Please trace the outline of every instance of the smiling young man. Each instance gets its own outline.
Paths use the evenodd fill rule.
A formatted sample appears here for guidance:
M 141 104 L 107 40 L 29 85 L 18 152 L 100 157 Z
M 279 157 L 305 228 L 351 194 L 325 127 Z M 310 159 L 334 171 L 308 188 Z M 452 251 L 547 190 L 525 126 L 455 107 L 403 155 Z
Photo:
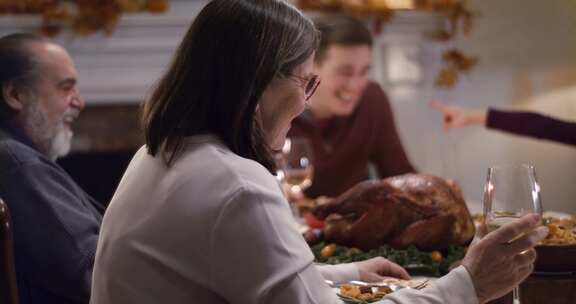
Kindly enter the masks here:
M 31 34 L 13 34 L 0 38 L 0 133 L 0 195 L 7 204 L 11 212 L 13 222 L 15 261 L 20 304 L 89 303 L 92 270 L 97 241 L 104 208 L 84 192 L 54 161 L 68 153 L 72 136 L 71 124 L 85 106 L 77 87 L 77 74 L 71 58 L 65 49 L 47 39 Z
M 372 35 L 360 21 L 348 16 L 331 14 L 320 16 L 314 19 L 315 25 L 321 33 L 322 40 L 315 59 L 315 70 L 322 82 L 311 100 L 309 109 L 294 121 L 289 137 L 308 137 L 314 151 L 314 173 L 313 184 L 305 192 L 308 197 L 329 196 L 337 196 L 363 180 L 368 179 L 368 163 L 374 164 L 380 177 L 386 177 L 416 171 L 407 158 L 396 130 L 392 111 L 387 98 L 380 86 L 369 80 L 372 52 Z

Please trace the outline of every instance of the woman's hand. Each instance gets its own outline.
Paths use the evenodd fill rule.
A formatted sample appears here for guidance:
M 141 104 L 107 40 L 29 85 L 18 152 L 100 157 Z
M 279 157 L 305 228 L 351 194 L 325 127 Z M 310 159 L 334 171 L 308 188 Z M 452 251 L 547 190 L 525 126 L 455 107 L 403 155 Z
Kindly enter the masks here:
M 471 276 L 479 302 L 482 303 L 505 295 L 532 273 L 536 253 L 533 247 L 548 235 L 548 229 L 544 226 L 538 227 L 540 223 L 540 216 L 533 214 L 523 217 L 517 221 L 504 226 L 488 234 L 470 247 L 462 263 Z
M 460 128 L 465 127 L 471 125 L 485 125 L 486 123 L 487 114 L 485 110 L 472 109 L 456 106 L 451 105 L 447 105 L 441 102 L 437 101 L 430 102 L 430 107 L 435 110 L 439 112 L 443 115 L 443 126 L 445 130 L 453 128 Z
M 373 282 L 382 281 L 386 277 L 392 277 L 409 280 L 410 276 L 406 270 L 399 265 L 388 260 L 382 257 L 376 257 L 367 260 L 354 263 L 358 267 L 359 273 L 359 280 L 367 282 Z

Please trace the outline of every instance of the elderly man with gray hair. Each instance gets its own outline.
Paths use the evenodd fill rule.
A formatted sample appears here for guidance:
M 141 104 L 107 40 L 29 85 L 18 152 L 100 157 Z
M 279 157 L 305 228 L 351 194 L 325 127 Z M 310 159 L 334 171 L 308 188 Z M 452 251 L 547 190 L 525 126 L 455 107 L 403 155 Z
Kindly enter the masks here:
M 55 161 L 59 157 L 66 155 L 70 149 L 72 134 L 71 125 L 85 105 L 77 86 L 77 74 L 71 57 L 63 47 L 45 38 L 32 34 L 12 34 L 0 38 L 0 146 L 0 195 L 6 202 L 12 214 L 14 237 L 15 260 L 20 302 L 25 304 L 76 303 L 89 303 L 91 279 L 95 251 L 104 207 L 85 193 Z

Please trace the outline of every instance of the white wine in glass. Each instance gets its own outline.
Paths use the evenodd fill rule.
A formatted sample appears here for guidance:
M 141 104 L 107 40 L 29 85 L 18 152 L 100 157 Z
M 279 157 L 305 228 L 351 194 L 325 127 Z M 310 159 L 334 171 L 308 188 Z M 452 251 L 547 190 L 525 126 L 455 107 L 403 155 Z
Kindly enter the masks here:
M 312 184 L 313 173 L 312 156 L 312 151 L 306 139 L 300 138 L 287 138 L 280 153 L 275 154 L 275 161 L 277 166 L 276 177 L 282 185 L 283 190 L 287 196 L 294 219 L 300 223 L 304 222 L 299 209 L 297 198 L 302 198 L 302 191 L 307 188 Z
M 516 220 L 525 215 L 531 213 L 542 215 L 542 208 L 540 192 L 540 187 L 537 181 L 534 167 L 532 165 L 523 164 L 519 165 L 508 165 L 489 167 L 484 190 L 483 206 L 484 224 L 489 232 Z M 519 304 L 520 302 L 518 286 L 513 289 L 514 304 Z M 519 235 L 509 241 L 511 242 L 523 235 Z
M 303 190 L 307 188 L 312 184 L 313 169 L 311 166 L 303 169 L 295 169 L 287 170 L 284 180 L 289 186 L 290 184 L 290 189 L 295 192 Z
M 512 213 L 502 212 L 500 213 L 496 212 L 489 221 L 486 222 L 486 227 L 488 232 L 491 232 L 495 230 L 520 218 L 520 217 L 522 217 Z
M 292 138 L 287 139 L 283 149 L 283 153 L 285 157 L 285 161 L 282 170 L 284 174 L 284 178 L 283 182 L 290 186 L 290 190 L 294 192 L 300 192 L 309 187 L 312 183 L 313 175 L 312 150 L 307 139 L 303 138 Z

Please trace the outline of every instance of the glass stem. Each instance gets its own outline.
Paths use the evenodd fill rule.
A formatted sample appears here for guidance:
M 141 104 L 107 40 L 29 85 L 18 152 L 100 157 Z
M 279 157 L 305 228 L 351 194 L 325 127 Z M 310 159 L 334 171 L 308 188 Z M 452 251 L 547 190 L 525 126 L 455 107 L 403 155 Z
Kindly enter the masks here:
M 519 287 L 517 286 L 513 288 L 513 304 L 520 304 L 520 294 Z

